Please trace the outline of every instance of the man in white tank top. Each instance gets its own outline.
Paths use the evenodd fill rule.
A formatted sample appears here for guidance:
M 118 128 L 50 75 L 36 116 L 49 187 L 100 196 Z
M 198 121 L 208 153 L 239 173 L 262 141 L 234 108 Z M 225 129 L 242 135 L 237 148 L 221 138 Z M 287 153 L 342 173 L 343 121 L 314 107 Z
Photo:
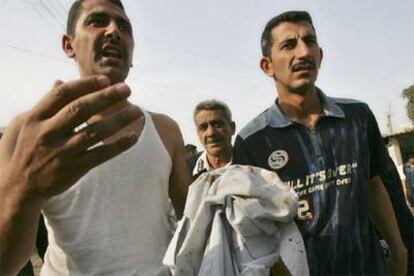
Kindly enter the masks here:
M 62 47 L 68 57 L 74 59 L 78 67 L 80 79 L 70 82 L 57 81 L 49 93 L 32 109 L 17 116 L 7 128 L 0 145 L 0 238 L 1 256 L 0 275 L 15 274 L 28 260 L 33 250 L 39 216 L 41 211 L 45 216 L 49 239 L 49 245 L 42 270 L 42 275 L 166 275 L 167 271 L 161 262 L 172 232 L 169 218 L 172 204 L 179 218 L 184 208 L 187 186 L 190 180 L 184 157 L 183 139 L 176 123 L 165 115 L 150 113 L 131 104 L 127 99 L 131 92 L 124 82 L 131 66 L 134 43 L 131 25 L 120 0 L 81 0 L 74 2 L 68 16 L 67 34 L 62 37 Z M 86 121 L 86 127 L 73 130 Z

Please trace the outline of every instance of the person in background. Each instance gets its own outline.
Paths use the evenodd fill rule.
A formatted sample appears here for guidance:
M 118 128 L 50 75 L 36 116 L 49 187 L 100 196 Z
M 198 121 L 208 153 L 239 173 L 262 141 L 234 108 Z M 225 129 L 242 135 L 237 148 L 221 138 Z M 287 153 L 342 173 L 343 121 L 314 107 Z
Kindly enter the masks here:
M 204 150 L 197 155 L 195 155 L 187 160 L 187 162 L 193 181 L 202 173 L 208 171 L 226 166 L 231 162 L 232 150 L 232 137 L 235 133 L 235 123 L 232 119 L 232 115 L 230 109 L 224 102 L 213 99 L 209 99 L 201 102 L 197 104 L 193 112 L 193 117 L 198 137 L 200 142 L 203 146 Z
M 403 169 L 405 177 L 405 184 L 407 195 L 407 200 L 411 208 L 414 209 L 414 157 L 410 157 L 404 166 Z
M 195 145 L 191 144 L 187 144 L 185 145 L 185 149 L 186 159 L 187 159 L 194 155 L 197 155 L 198 154 L 197 147 Z

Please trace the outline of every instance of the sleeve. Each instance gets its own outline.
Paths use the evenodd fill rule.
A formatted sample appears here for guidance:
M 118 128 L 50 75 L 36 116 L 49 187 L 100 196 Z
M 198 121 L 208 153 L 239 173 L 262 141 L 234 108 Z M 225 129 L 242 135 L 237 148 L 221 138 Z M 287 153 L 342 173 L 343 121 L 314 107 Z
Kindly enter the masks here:
M 250 165 L 251 161 L 248 154 L 248 150 L 244 139 L 243 139 L 238 135 L 236 138 L 233 149 L 232 164 L 246 165 Z
M 389 156 L 378 126 L 377 122 L 371 110 L 368 107 L 368 120 L 367 124 L 369 152 L 370 158 L 370 178 L 384 174 L 387 169 L 387 164 Z

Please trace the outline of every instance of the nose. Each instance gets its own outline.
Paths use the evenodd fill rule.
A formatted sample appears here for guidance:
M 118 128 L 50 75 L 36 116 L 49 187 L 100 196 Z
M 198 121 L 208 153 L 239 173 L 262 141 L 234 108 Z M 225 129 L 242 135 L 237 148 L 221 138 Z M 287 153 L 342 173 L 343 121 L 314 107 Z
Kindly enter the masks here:
M 308 45 L 303 41 L 300 41 L 297 45 L 296 50 L 296 54 L 297 58 L 305 58 L 309 56 L 310 54 L 310 49 Z
M 215 135 L 216 131 L 215 127 L 211 125 L 209 125 L 206 132 L 207 137 L 210 137 Z
M 110 24 L 108 24 L 106 29 L 105 36 L 110 39 L 118 41 L 119 39 L 120 41 L 120 33 L 117 23 L 113 21 L 111 21 Z

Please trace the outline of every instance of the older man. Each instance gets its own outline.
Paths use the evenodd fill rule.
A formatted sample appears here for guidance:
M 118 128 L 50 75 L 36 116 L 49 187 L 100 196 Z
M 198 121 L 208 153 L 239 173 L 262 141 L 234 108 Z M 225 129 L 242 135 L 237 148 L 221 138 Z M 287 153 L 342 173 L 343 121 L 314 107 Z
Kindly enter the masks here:
M 120 0 L 79 0 L 74 2 L 69 12 L 66 34 L 62 38 L 63 49 L 68 57 L 74 59 L 78 67 L 80 79 L 68 83 L 56 82 L 50 93 L 31 110 L 17 117 L 8 127 L 0 143 L 0 232 L 1 260 L 0 275 L 14 274 L 27 260 L 32 253 L 40 211 L 44 213 L 49 235 L 49 246 L 46 253 L 42 274 L 51 275 L 163 275 L 168 273 L 161 261 L 170 239 L 171 227 L 169 222 L 170 208 L 170 198 L 178 217 L 182 213 L 186 195 L 186 188 L 190 180 L 184 158 L 184 147 L 180 131 L 176 123 L 165 115 L 150 113 L 131 104 L 127 99 L 132 90 L 123 83 L 131 67 L 134 44 L 132 27 Z M 124 153 L 89 172 L 93 168 L 123 152 Z
M 232 137 L 235 132 L 235 124 L 232 120 L 232 115 L 228 106 L 223 102 L 211 99 L 198 103 L 194 110 L 193 116 L 198 136 L 201 144 L 203 145 L 204 151 L 199 154 L 192 157 L 187 160 L 189 168 L 194 180 L 202 173 L 208 171 L 219 168 L 224 167 L 230 163 L 232 154 Z

